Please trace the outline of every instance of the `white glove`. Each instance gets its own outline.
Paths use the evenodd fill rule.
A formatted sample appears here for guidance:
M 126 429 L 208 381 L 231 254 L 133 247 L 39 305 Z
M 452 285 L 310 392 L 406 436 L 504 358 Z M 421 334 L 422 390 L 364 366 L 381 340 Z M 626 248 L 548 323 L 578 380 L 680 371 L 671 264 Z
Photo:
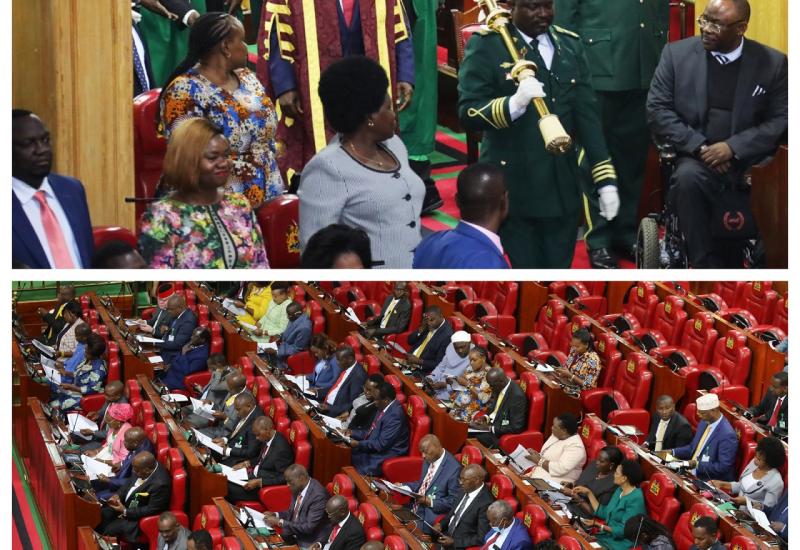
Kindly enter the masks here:
M 599 189 L 599 205 L 600 215 L 609 221 L 615 218 L 618 212 L 620 204 L 617 188 L 612 185 L 608 185 Z
M 510 100 L 512 110 L 519 110 L 524 111 L 534 98 L 541 98 L 546 97 L 543 87 L 543 84 L 534 77 L 528 77 L 520 82 L 517 90 Z

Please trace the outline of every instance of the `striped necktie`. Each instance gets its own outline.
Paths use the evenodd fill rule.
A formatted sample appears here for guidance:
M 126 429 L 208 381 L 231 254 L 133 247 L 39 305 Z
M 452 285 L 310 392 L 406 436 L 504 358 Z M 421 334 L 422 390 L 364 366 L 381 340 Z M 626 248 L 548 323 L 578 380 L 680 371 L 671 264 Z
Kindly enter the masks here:
M 726 56 L 722 54 L 714 54 L 714 55 L 718 62 L 722 65 L 726 65 L 730 63 L 730 59 Z

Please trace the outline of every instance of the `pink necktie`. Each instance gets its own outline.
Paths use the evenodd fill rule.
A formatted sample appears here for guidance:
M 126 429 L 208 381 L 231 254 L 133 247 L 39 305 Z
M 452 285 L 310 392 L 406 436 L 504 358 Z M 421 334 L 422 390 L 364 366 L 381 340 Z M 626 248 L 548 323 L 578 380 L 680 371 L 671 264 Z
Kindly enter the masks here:
M 345 21 L 347 26 L 350 27 L 353 16 L 355 7 L 355 0 L 342 0 L 342 8 Z
M 75 267 L 68 249 L 62 230 L 54 213 L 48 204 L 44 191 L 40 190 L 34 194 L 35 200 L 40 204 L 40 210 L 41 220 L 50 249 L 55 264 L 54 268 L 67 269 Z

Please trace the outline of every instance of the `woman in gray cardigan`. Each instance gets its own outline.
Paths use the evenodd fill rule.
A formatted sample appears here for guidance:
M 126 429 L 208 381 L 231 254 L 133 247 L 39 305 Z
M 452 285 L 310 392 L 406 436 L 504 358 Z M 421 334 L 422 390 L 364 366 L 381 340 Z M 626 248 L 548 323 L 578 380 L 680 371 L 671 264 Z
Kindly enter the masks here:
M 361 229 L 369 235 L 374 267 L 391 268 L 411 268 L 414 250 L 421 239 L 420 215 L 425 191 L 424 182 L 410 169 L 406 148 L 395 134 L 396 118 L 388 93 L 389 81 L 383 69 L 374 60 L 361 56 L 349 56 L 330 66 L 320 77 L 319 93 L 328 123 L 339 134 L 306 165 L 302 173 L 299 189 L 300 244 L 302 249 L 317 231 L 331 224 L 337 223 Z
M 766 437 L 758 442 L 754 459 L 749 462 L 743 471 L 738 482 L 711 481 L 713 485 L 718 488 L 729 491 L 734 496 L 733 501 L 741 507 L 746 507 L 746 498 L 761 503 L 766 506 L 775 506 L 783 491 L 784 483 L 780 471 L 786 461 L 786 454 L 780 440 L 774 437 Z

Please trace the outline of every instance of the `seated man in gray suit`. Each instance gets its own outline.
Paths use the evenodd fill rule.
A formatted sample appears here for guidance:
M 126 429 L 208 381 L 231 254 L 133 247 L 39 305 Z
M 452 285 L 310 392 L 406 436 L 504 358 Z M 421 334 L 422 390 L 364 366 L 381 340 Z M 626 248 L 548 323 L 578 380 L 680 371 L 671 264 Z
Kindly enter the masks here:
M 328 494 L 325 488 L 315 479 L 310 477 L 306 469 L 298 464 L 294 464 L 285 469 L 284 476 L 292 494 L 291 504 L 288 510 L 279 514 L 265 512 L 265 522 L 271 527 L 281 527 L 284 540 L 289 543 L 305 548 L 322 539 L 330 529 L 330 524 L 325 509 L 328 498 Z
M 158 525 L 159 533 L 156 546 L 157 550 L 187 550 L 188 538 L 191 532 L 179 523 L 175 515 L 171 511 L 167 511 L 160 514 Z
M 205 386 L 194 385 L 192 389 L 196 394 L 197 398 L 212 406 L 216 410 L 221 410 L 228 392 L 227 377 L 231 372 L 231 368 L 227 366 L 227 361 L 224 354 L 214 354 L 208 358 L 207 363 L 208 370 L 211 372 L 211 378 Z M 191 404 L 184 407 L 182 412 L 191 425 L 197 428 L 203 428 L 208 426 L 211 421 L 207 418 L 193 413 L 193 408 Z
M 202 432 L 210 437 L 228 437 L 239 422 L 239 417 L 235 405 L 235 401 L 238 396 L 246 393 L 252 397 L 252 393 L 246 388 L 246 378 L 240 371 L 233 371 L 226 379 L 226 384 L 228 388 L 228 393 L 219 405 L 219 409 L 215 405 L 213 414 L 217 425 L 200 429 Z
M 288 325 L 277 341 L 277 350 L 270 348 L 263 350 L 266 354 L 275 358 L 279 369 L 287 369 L 287 358 L 296 353 L 308 350 L 312 333 L 312 323 L 308 315 L 303 312 L 302 306 L 298 303 L 294 301 L 288 305 L 286 310 L 289 321 Z
M 650 128 L 657 140 L 673 145 L 678 155 L 669 198 L 678 214 L 680 230 L 686 239 L 690 267 L 702 268 L 742 267 L 741 246 L 730 246 L 733 235 L 723 240 L 722 235 L 731 231 L 730 223 L 722 224 L 723 212 L 714 213 L 714 204 L 734 188 L 743 188 L 743 174 L 754 164 L 773 153 L 786 133 L 788 125 L 788 62 L 784 54 L 752 40 L 744 39 L 750 16 L 750 6 L 746 0 L 710 0 L 698 22 L 702 35 L 670 43 L 665 47 L 653 79 L 647 101 L 647 117 Z

